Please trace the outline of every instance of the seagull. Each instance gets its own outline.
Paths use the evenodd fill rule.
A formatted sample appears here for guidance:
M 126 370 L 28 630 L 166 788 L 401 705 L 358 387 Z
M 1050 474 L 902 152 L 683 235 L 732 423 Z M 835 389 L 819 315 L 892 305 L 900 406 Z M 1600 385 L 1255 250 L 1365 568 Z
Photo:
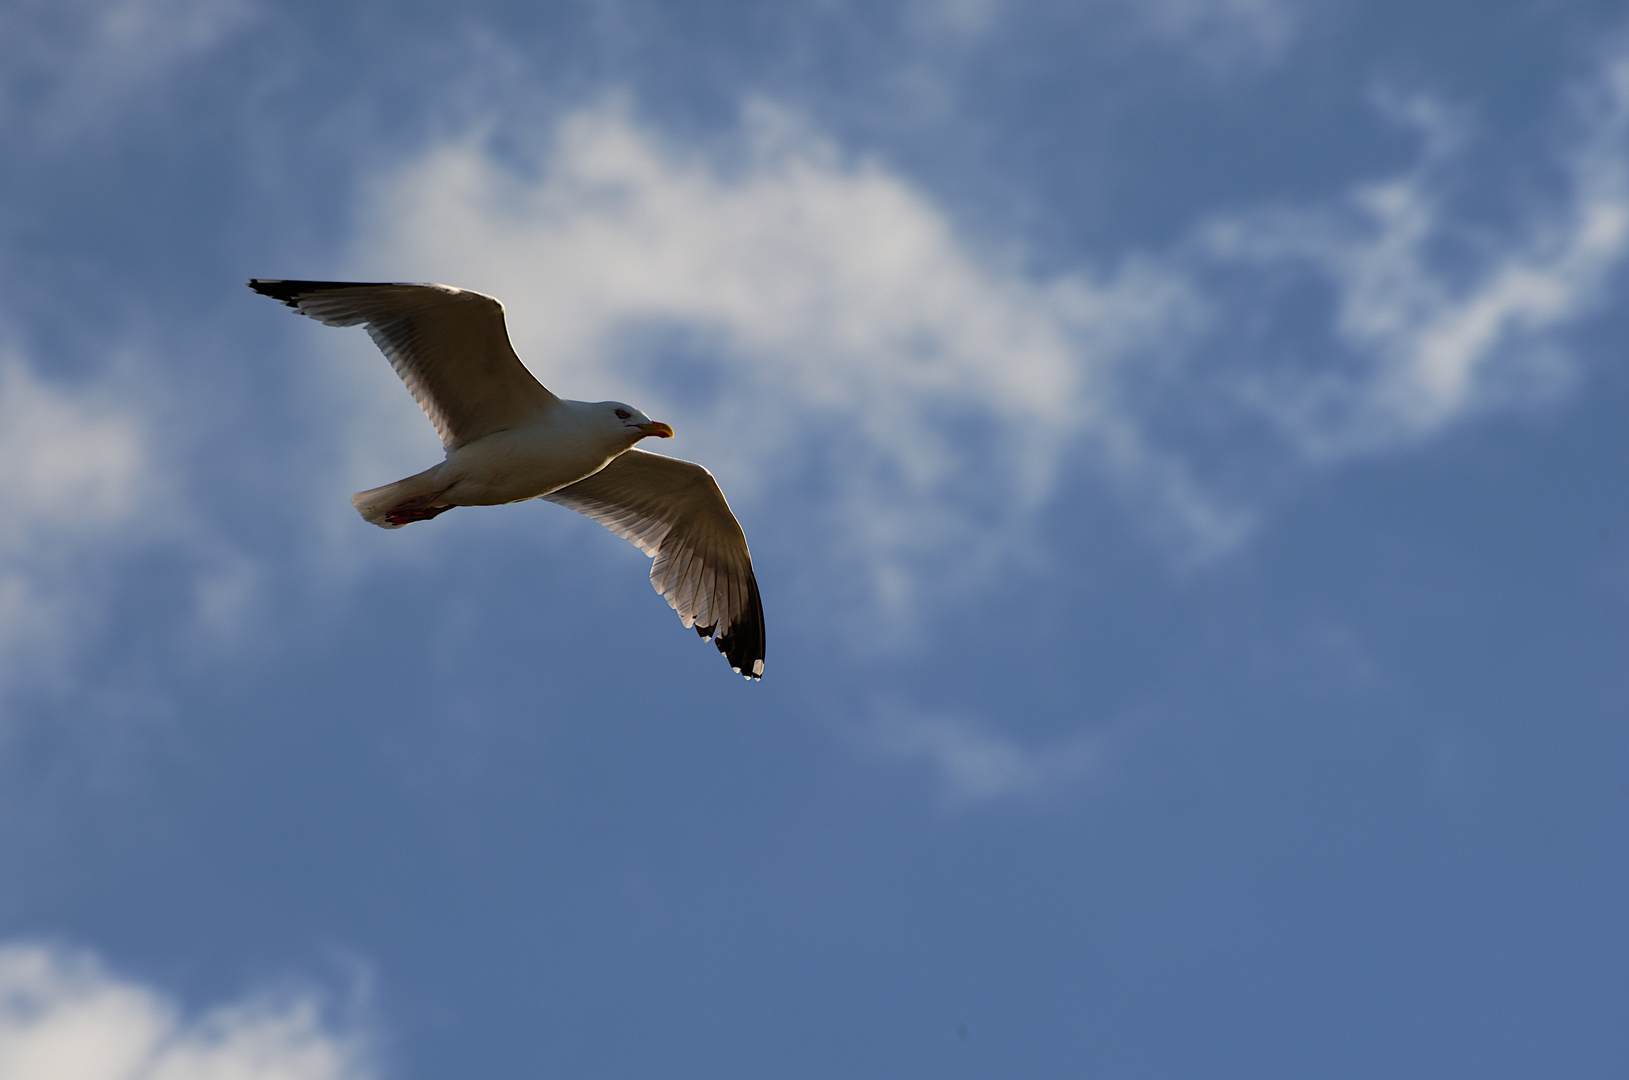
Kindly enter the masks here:
M 443 285 L 251 279 L 247 286 L 327 326 L 364 326 L 441 436 L 446 460 L 411 477 L 353 495 L 352 502 L 364 519 L 387 530 L 433 518 L 457 506 L 496 505 L 541 498 L 584 514 L 630 542 L 654 560 L 649 579 L 686 626 L 714 642 L 736 672 L 756 681 L 763 671 L 765 621 L 745 535 L 710 472 L 699 465 L 635 448 L 644 437 L 672 438 L 672 428 L 619 401 L 585 402 L 559 398 L 543 386 L 521 362 L 509 341 L 502 304 L 488 295 Z

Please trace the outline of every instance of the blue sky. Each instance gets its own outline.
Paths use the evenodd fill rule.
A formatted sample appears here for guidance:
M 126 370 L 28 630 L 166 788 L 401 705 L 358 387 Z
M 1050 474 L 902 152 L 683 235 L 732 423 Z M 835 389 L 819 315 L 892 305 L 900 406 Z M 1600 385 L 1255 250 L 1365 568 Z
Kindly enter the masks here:
M 961 0 L 784 6 L 669 2 L 319 4 L 263 0 L 12 1 L 0 8 L 0 1079 L 561 1077 L 1621 1077 L 1629 1063 L 1629 786 L 1629 319 L 1629 21 L 1614 3 L 1289 3 L 1282 0 Z M 347 496 L 433 464 L 437 437 L 362 332 L 322 329 L 242 287 L 249 276 L 443 281 L 500 297 L 519 353 L 561 395 L 628 400 L 677 429 L 668 450 L 716 473 L 751 541 L 769 625 L 765 680 L 746 685 L 650 591 L 641 555 L 594 524 L 546 503 L 463 511 L 392 533 L 362 523 Z

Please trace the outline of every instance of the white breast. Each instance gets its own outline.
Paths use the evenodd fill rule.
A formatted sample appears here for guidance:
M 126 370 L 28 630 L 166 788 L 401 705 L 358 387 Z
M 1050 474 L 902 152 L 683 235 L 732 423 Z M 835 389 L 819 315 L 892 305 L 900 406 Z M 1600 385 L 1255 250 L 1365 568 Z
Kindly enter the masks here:
M 632 442 L 625 436 L 585 428 L 574 415 L 563 410 L 550 416 L 547 421 L 499 431 L 453 450 L 440 470 L 442 479 L 451 482 L 442 498 L 455 505 L 493 505 L 532 499 L 562 488 L 598 471 Z

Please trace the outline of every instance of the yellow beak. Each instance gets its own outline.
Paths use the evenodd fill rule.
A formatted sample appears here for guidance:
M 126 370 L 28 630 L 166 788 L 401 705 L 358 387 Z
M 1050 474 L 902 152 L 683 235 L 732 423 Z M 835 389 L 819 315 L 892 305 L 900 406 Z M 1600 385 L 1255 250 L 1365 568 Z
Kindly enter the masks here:
M 668 424 L 660 422 L 652 422 L 645 424 L 638 425 L 638 429 L 645 435 L 666 438 L 673 438 L 673 430 Z

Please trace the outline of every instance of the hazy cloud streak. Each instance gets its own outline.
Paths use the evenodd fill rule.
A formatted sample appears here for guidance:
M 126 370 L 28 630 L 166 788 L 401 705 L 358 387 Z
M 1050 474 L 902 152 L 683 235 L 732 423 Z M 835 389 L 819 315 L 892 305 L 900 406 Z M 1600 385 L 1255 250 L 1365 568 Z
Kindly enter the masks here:
M 933 774 L 947 805 L 952 807 L 1010 799 L 1035 801 L 1079 781 L 1101 764 L 1102 750 L 1098 739 L 1084 733 L 1041 747 L 1024 746 L 990 725 L 963 716 L 927 713 L 897 707 L 880 710 L 878 722 L 864 730 L 859 741 L 863 750 L 886 759 L 925 765 Z
M 27 130 L 41 148 L 58 148 L 88 134 L 95 134 L 120 115 L 143 103 L 181 66 L 212 51 L 253 19 L 257 9 L 249 0 L 55 0 L 46 3 L 25 1 L 0 8 L 0 130 Z
M 0 455 L 9 465 L 0 476 L 0 501 L 7 509 L 0 526 L 0 678 L 14 672 L 19 664 L 54 666 L 67 649 L 74 629 L 93 615 L 97 573 L 87 567 L 89 549 L 117 540 L 141 503 L 157 494 L 151 480 L 147 429 L 139 416 L 98 389 L 76 394 L 40 381 L 27 362 L 13 355 L 0 360 Z

